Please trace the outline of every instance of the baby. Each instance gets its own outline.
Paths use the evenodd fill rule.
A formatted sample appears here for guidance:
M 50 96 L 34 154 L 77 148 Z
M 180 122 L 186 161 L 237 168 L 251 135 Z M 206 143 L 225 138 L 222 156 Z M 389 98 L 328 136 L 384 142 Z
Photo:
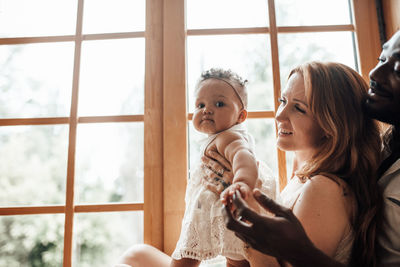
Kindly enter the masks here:
M 238 189 L 245 200 L 259 181 L 258 167 L 254 152 L 254 141 L 242 124 L 247 118 L 247 100 L 246 81 L 230 70 L 210 69 L 202 74 L 197 84 L 195 94 L 196 99 L 195 103 L 196 107 L 193 116 L 193 124 L 196 130 L 209 135 L 202 147 L 202 154 L 206 155 L 209 150 L 216 151 L 227 159 L 232 167 L 233 181 L 224 180 L 221 174 L 216 176 L 214 181 L 225 190 L 223 202 L 227 200 L 227 192 L 233 192 Z M 222 208 L 222 203 L 218 195 L 206 188 L 202 181 L 206 175 L 205 167 L 200 164 L 198 168 L 192 173 L 187 186 L 185 199 L 186 203 L 185 215 L 182 224 L 181 234 L 175 250 L 172 255 L 173 260 L 170 266 L 198 266 L 200 261 L 214 258 L 220 254 L 227 258 L 228 266 L 249 266 L 244 256 L 244 243 L 235 236 L 233 232 L 226 229 L 221 212 Z

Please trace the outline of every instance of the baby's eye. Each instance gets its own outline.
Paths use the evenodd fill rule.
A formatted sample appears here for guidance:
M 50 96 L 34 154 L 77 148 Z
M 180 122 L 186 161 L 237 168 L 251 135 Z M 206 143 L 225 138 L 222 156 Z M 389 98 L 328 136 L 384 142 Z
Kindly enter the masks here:
M 198 105 L 197 103 L 197 108 L 201 108 L 199 109 L 204 108 L 205 105 L 203 103 L 199 103 Z
M 221 107 L 225 106 L 224 102 L 220 101 L 219 101 L 217 102 L 216 103 L 216 107 Z

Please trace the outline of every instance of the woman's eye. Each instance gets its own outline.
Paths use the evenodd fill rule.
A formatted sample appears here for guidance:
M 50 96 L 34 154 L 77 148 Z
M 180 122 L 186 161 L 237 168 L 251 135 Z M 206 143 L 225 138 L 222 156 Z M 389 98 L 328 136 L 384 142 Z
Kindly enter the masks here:
M 306 113 L 304 109 L 303 111 L 303 109 L 296 105 L 295 107 L 297 111 L 301 112 L 302 113 Z
M 216 107 L 223 107 L 225 105 L 224 102 L 219 101 L 217 102 L 216 103 Z
M 384 57 L 380 57 L 379 56 L 378 61 L 382 63 L 385 62 L 386 59 Z
M 278 102 L 285 104 L 286 103 L 285 99 L 281 98 L 278 98 Z

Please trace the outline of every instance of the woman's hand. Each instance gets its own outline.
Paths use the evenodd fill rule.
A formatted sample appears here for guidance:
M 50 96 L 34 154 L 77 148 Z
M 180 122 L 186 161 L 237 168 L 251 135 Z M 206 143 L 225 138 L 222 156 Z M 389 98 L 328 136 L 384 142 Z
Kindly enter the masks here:
M 228 229 L 234 231 L 237 236 L 253 248 L 261 252 L 275 257 L 279 259 L 283 259 L 296 264 L 296 260 L 305 256 L 305 252 L 314 252 L 315 248 L 307 236 L 301 224 L 291 210 L 280 205 L 262 193 L 258 189 L 254 189 L 253 195 L 257 202 L 267 211 L 275 214 L 275 217 L 261 215 L 257 213 L 246 204 L 241 197 L 240 193 L 236 192 L 233 194 L 232 201 L 228 201 L 224 211 L 225 221 Z M 232 210 L 235 210 L 235 217 L 231 214 Z
M 207 176 L 203 178 L 203 183 L 210 191 L 214 192 L 219 195 L 226 187 L 221 183 L 222 181 L 228 185 L 232 182 L 233 176 L 231 164 L 221 155 L 218 152 L 211 150 L 206 151 L 206 155 L 201 158 L 203 164 L 206 168 L 206 172 Z

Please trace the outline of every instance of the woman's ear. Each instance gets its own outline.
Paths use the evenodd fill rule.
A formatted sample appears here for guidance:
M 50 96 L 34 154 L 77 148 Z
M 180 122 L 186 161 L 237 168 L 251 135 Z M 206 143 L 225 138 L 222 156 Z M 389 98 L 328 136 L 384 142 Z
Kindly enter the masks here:
M 244 122 L 246 120 L 248 112 L 247 114 L 247 110 L 244 109 L 240 111 L 238 119 L 238 121 L 236 122 L 240 123 Z

